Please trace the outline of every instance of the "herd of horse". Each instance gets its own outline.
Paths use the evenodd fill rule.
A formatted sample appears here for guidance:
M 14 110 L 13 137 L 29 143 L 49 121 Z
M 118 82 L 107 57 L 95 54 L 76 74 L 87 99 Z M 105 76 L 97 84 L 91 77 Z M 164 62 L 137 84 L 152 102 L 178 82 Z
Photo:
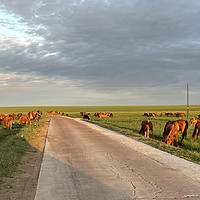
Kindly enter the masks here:
M 113 113 L 107 112 L 108 113 L 96 112 L 95 111 L 94 116 L 100 118 L 98 119 L 103 118 L 111 117 L 112 118 L 113 117 Z M 79 113 L 83 116 L 83 119 L 87 119 L 90 120 L 90 116 L 89 118 L 90 113 L 82 112 Z
M 161 112 L 160 116 L 158 113 L 144 113 L 143 117 L 144 116 L 148 117 L 152 117 L 167 116 L 182 117 L 186 117 L 187 116 L 183 113 L 178 113 L 180 112 L 173 113 Z
M 9 127 L 11 130 L 13 122 L 17 117 L 18 121 L 18 125 L 19 124 L 25 123 L 26 125 L 30 124 L 31 126 L 31 121 L 34 121 L 34 123 L 39 122 L 39 118 L 41 117 L 42 113 L 42 111 L 34 111 L 36 110 L 28 112 L 28 114 L 25 114 L 19 113 L 16 115 L 15 113 L 5 114 L 0 114 L 0 122 L 2 122 L 3 126 L 3 128 L 5 128 Z
M 183 119 L 179 119 L 179 120 L 172 121 L 168 121 L 165 125 L 163 133 L 164 142 L 169 145 L 175 146 L 174 145 L 174 136 L 176 139 L 176 146 L 178 146 L 178 137 L 177 135 L 180 130 L 182 134 L 182 136 L 181 143 L 185 137 L 185 139 L 187 138 L 188 122 L 188 121 Z M 139 132 L 139 133 L 144 135 L 145 137 L 149 137 L 149 132 L 151 131 L 153 138 L 153 125 L 151 121 L 149 120 L 143 120 L 141 124 L 141 128 Z M 193 125 L 195 125 L 194 130 L 192 135 L 192 139 L 196 138 L 198 141 L 198 137 L 200 132 L 200 114 L 198 117 L 192 118 L 190 120 L 191 127 Z M 169 116 L 178 116 L 173 114 Z M 185 114 L 183 112 L 184 115 L 181 116 L 185 116 Z M 182 113 L 178 113 L 181 114 L 183 114 Z M 145 114 L 144 116 L 146 116 Z
M 163 134 L 164 142 L 169 145 L 174 145 L 174 136 L 176 139 L 176 146 L 178 146 L 178 137 L 177 135 L 180 130 L 182 134 L 182 137 L 181 142 L 185 139 L 187 138 L 188 122 L 188 121 L 183 119 L 179 119 L 179 120 L 172 121 L 168 121 L 165 126 L 164 129 Z M 35 126 L 37 121 L 38 122 L 39 122 L 39 118 L 43 115 L 42 111 L 38 111 L 34 110 L 35 111 L 31 111 L 26 114 L 19 113 L 16 115 L 15 113 L 5 114 L 0 114 L 0 122 L 2 122 L 3 128 L 8 128 L 6 127 L 12 128 L 13 120 L 18 119 L 18 124 L 22 124 L 23 123 L 27 125 L 30 124 L 31 126 L 31 121 L 34 121 Z M 153 125 L 151 121 L 149 120 L 143 120 L 141 124 L 141 128 L 138 134 L 142 134 L 146 137 L 149 137 L 150 130 L 153 138 L 154 136 L 153 129 Z M 192 136 L 193 140 L 196 136 L 197 141 L 200 131 L 200 114 L 198 117 L 192 118 L 191 117 L 190 122 L 191 126 L 194 125 L 194 130 Z M 167 116 L 183 117 L 186 115 L 183 113 L 169 113 L 163 112 L 159 115 L 157 114 L 159 113 L 144 113 L 143 117 L 144 116 L 153 117 L 157 116 L 162 116 L 166 115 Z M 108 113 L 96 112 L 95 111 L 94 116 L 99 118 L 100 119 L 102 118 L 113 117 L 113 113 L 107 112 Z M 68 114 L 61 113 L 60 111 L 50 111 L 46 113 L 47 117 L 51 115 L 55 115 L 55 114 L 64 116 L 64 115 L 68 116 Z M 80 112 L 81 116 L 82 114 L 83 119 L 87 119 L 90 120 L 89 113 L 84 112 Z

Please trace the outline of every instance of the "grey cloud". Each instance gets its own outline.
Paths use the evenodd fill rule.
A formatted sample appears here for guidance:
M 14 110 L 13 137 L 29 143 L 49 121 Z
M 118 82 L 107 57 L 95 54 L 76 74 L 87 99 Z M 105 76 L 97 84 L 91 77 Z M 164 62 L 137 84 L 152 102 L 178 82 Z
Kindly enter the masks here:
M 186 84 L 186 82 L 199 83 L 199 73 L 198 69 L 200 47 L 199 46 L 199 36 L 200 28 L 199 19 L 200 3 L 194 0 L 169 1 L 155 0 L 151 1 L 147 0 L 106 0 L 86 1 L 38 0 L 29 2 L 25 0 L 15 1 L 0 0 L 6 11 L 20 16 L 20 22 L 26 24 L 29 28 L 24 30 L 27 35 L 40 37 L 42 41 L 32 41 L 26 46 L 17 45 L 11 38 L 7 40 L 8 49 L 0 52 L 0 65 L 7 71 L 36 75 L 47 78 L 53 78 L 63 80 L 71 80 L 78 86 L 83 85 L 88 88 L 88 93 L 98 91 L 103 92 L 121 91 L 126 95 L 125 86 L 130 92 L 133 86 L 147 86 L 154 92 L 151 87 L 155 87 L 160 93 L 164 92 L 155 86 L 163 87 L 170 84 Z M 5 45 L 1 42 L 0 46 Z

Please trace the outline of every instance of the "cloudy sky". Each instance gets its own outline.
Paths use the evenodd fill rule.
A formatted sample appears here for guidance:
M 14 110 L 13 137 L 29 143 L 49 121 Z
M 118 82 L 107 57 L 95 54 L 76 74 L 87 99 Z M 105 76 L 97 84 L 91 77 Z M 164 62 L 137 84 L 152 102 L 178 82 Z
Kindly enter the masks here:
M 190 83 L 190 104 L 199 104 L 200 94 L 200 12 L 200 1 L 192 0 L 75 0 L 0 0 L 0 93 L 1 97 L 0 106 L 41 105 L 148 105 L 167 105 L 186 104 L 186 84 Z

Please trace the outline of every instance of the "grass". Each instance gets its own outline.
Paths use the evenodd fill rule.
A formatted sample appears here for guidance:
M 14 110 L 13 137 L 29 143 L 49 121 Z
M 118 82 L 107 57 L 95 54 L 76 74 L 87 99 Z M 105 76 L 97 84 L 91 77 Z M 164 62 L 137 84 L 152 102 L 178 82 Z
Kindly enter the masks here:
M 90 122 L 131 137 L 157 148 L 196 163 L 200 164 L 200 141 L 192 140 L 191 136 L 195 127 L 189 127 L 188 132 L 188 136 L 186 140 L 184 139 L 182 143 L 180 142 L 181 138 L 181 133 L 179 133 L 179 147 L 175 147 L 167 145 L 163 142 L 163 137 L 162 135 L 164 127 L 167 121 L 172 120 L 177 120 L 177 118 L 164 116 L 154 118 L 150 118 L 142 116 L 144 112 L 158 112 L 156 113 L 165 112 L 182 112 L 186 113 L 186 106 L 90 106 L 86 107 L 84 106 L 76 107 L 57 106 L 53 107 L 8 107 L 0 108 L 0 113 L 10 113 L 12 112 L 17 113 L 21 112 L 23 113 L 27 113 L 31 110 L 42 110 L 44 113 L 51 110 L 55 111 L 58 110 L 65 113 L 69 114 L 70 117 L 81 118 L 80 112 L 82 111 L 90 113 Z M 25 154 L 30 141 L 36 136 L 36 132 L 37 128 L 33 125 L 29 126 L 21 126 L 15 123 L 12 130 L 8 130 L 3 129 L 1 124 L 0 133 L 0 177 L 4 177 L 9 175 L 13 171 L 15 167 L 19 162 L 22 156 Z M 154 128 L 154 138 L 152 138 L 150 133 L 150 138 L 146 138 L 138 133 L 141 127 L 141 120 L 147 119 L 152 121 Z M 92 115 L 96 112 L 112 112 L 114 116 L 113 118 L 99 119 Z M 189 118 L 195 117 L 200 114 L 200 105 L 190 106 L 190 114 Z M 180 119 L 186 119 L 185 117 Z
M 38 125 L 25 126 L 24 124 L 19 125 L 18 123 L 17 125 L 17 120 L 15 120 L 12 129 L 3 129 L 1 124 L 0 131 L 0 178 L 6 177 L 10 176 L 12 172 L 13 172 L 23 156 L 24 156 L 29 146 L 30 141 L 37 137 L 37 133 Z M 45 123 L 43 122 L 45 121 L 41 120 L 40 124 Z

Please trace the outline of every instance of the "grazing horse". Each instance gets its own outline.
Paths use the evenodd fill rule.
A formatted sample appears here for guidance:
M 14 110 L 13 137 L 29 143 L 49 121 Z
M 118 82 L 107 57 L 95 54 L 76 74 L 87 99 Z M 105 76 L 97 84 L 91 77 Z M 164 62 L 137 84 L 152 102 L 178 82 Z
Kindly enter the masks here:
M 194 125 L 199 122 L 200 122 L 200 119 L 198 118 L 191 118 L 190 121 L 191 125 L 190 125 L 191 127 L 194 123 Z
M 3 123 L 3 128 L 5 128 L 6 130 L 7 126 L 11 129 L 12 127 L 12 120 L 9 116 L 5 116 L 2 121 Z
M 18 113 L 17 116 L 18 120 L 23 114 L 22 113 Z
M 33 112 L 29 112 L 28 115 L 28 116 L 30 120 L 31 122 L 31 120 L 35 122 L 35 126 L 36 124 L 36 119 L 38 123 L 39 121 L 39 116 L 37 111 L 31 111 Z M 30 124 L 31 124 L 31 123 L 30 122 Z
M 177 138 L 176 139 L 176 146 L 178 146 L 178 137 L 177 135 L 179 131 L 179 126 L 177 121 L 172 124 L 169 123 L 166 128 L 165 130 L 165 134 L 164 141 L 166 144 L 174 146 L 174 142 L 173 137 Z
M 81 112 L 80 113 L 83 117 L 83 115 L 88 113 L 84 112 Z
M 167 113 L 164 115 L 169 116 L 173 116 L 173 113 Z
M 38 111 L 38 117 L 41 117 L 43 113 L 43 112 L 38 110 L 37 113 Z
M 99 119 L 103 117 L 103 118 L 107 118 L 107 114 L 99 113 L 97 114 L 99 115 L 97 115 Z
M 144 113 L 143 117 L 144 116 L 150 117 L 149 116 L 149 114 L 148 113 Z
M 51 110 L 50 112 L 46 112 L 47 117 L 49 117 L 51 114 Z
M 107 115 L 109 117 L 113 117 L 113 114 L 108 112 L 104 114 Z
M 55 111 L 55 115 L 56 114 L 60 115 L 62 113 L 59 111 Z
M 89 114 L 84 114 L 83 117 L 83 119 L 87 119 L 90 120 L 89 116 L 87 115 Z
M 183 113 L 174 113 L 173 116 L 178 117 L 185 117 L 187 116 Z
M 196 139 L 198 140 L 198 138 L 200 130 L 200 122 L 199 122 L 195 124 L 195 127 L 193 132 L 192 139 L 195 137 L 196 133 L 197 129 L 198 130 Z
M 15 113 L 11 113 L 10 112 L 9 117 L 11 117 L 12 120 L 14 120 L 16 116 Z
M 0 114 L 0 121 L 1 121 L 8 115 L 5 114 Z
M 149 117 L 155 117 L 155 115 L 153 113 L 149 113 Z
M 153 125 L 151 121 L 147 120 L 143 120 L 141 124 L 141 130 L 140 128 L 139 134 L 142 134 L 146 136 L 144 137 L 149 137 L 149 132 L 151 129 L 152 137 L 153 139 Z
M 154 113 L 152 114 L 156 117 L 159 117 L 159 114 L 158 113 Z
M 169 124 L 173 124 L 177 122 L 177 123 L 179 127 L 179 131 L 181 131 L 182 135 L 181 143 L 183 140 L 183 139 L 187 137 L 187 134 L 188 124 L 187 120 L 180 119 L 182 120 L 172 121 L 168 121 L 165 126 L 164 128 L 163 137 L 165 138 L 169 133 L 167 127 Z
M 166 115 L 166 112 L 161 112 L 160 116 L 162 116 Z
M 28 115 L 22 115 L 19 120 L 18 123 L 18 124 L 22 124 L 23 121 L 27 126 L 29 122 L 30 126 L 31 125 L 31 121 Z

